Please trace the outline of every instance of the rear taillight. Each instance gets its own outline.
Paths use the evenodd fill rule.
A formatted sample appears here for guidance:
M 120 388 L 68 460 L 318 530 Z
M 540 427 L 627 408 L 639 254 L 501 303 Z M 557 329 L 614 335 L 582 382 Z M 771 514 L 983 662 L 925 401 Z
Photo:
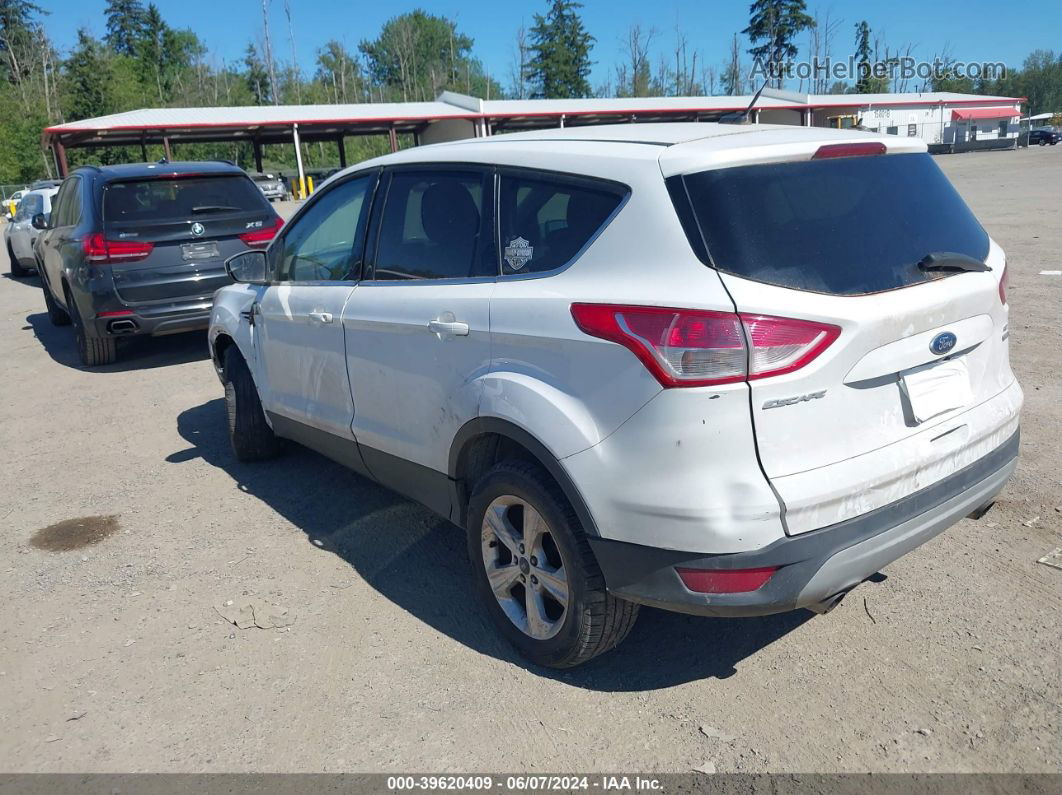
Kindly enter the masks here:
M 263 247 L 269 244 L 283 226 L 284 222 L 281 218 L 277 217 L 273 224 L 253 231 L 240 234 L 239 237 L 246 245 L 254 247 Z
M 96 264 L 119 264 L 139 261 L 148 257 L 154 248 L 153 244 L 148 242 L 106 240 L 102 233 L 96 233 L 89 236 L 82 241 L 82 247 L 87 261 Z
M 808 364 L 836 339 L 841 331 L 837 326 L 771 316 L 738 314 L 700 310 L 600 304 L 573 304 L 571 309 L 574 320 L 585 333 L 621 344 L 633 352 L 664 387 L 719 385 L 790 372 Z
M 721 594 L 730 593 L 746 593 L 757 590 L 767 583 L 780 567 L 765 567 L 746 569 L 722 570 L 708 570 L 676 567 L 676 572 L 687 589 L 699 593 Z
M 887 151 L 885 144 L 880 142 L 860 142 L 856 143 L 833 144 L 820 146 L 813 155 L 812 159 L 825 159 L 860 156 L 884 155 Z
M 998 291 L 1001 302 L 1004 306 L 1007 304 L 1008 271 L 1006 263 L 1005 262 L 998 286 Z

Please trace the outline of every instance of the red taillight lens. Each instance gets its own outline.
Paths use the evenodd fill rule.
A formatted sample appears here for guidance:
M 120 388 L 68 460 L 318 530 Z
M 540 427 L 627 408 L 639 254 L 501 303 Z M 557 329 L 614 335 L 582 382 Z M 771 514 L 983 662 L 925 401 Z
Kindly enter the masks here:
M 254 247 L 263 247 L 269 244 L 284 225 L 284 220 L 277 216 L 273 224 L 247 233 L 240 234 L 239 237 L 246 245 Z
M 1007 305 L 1008 269 L 1006 263 L 1004 263 L 1004 267 L 1000 279 L 998 287 L 999 296 L 1002 304 Z
M 833 144 L 820 146 L 811 159 L 825 159 L 860 156 L 884 155 L 887 151 L 885 144 L 880 142 L 862 142 L 858 143 Z
M 814 359 L 840 335 L 840 327 L 797 319 L 758 315 L 742 315 L 741 317 L 752 345 L 749 367 L 749 378 L 754 379 L 783 374 L 799 369 Z
M 676 571 L 686 588 L 694 592 L 715 594 L 734 593 L 745 593 L 757 590 L 769 581 L 779 567 L 768 567 L 728 570 L 707 570 L 676 567 Z
M 153 244 L 148 242 L 118 241 L 106 240 L 102 233 L 96 233 L 84 239 L 82 243 L 82 247 L 87 261 L 96 264 L 117 264 L 140 261 L 148 257 L 153 249 Z
M 718 385 L 789 372 L 804 366 L 818 356 L 840 333 L 839 327 L 807 321 L 760 315 L 741 315 L 703 310 L 598 304 L 572 304 L 573 319 L 584 333 L 619 343 L 632 351 L 664 387 Z M 751 341 L 751 357 L 746 343 Z

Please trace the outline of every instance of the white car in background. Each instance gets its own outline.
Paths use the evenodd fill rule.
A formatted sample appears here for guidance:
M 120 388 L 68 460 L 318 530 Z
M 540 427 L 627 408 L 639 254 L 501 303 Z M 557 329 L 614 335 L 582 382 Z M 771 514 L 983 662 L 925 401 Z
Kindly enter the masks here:
M 209 334 L 212 357 L 225 389 L 231 447 L 243 461 L 276 454 L 279 436 L 305 444 L 424 504 L 465 530 L 476 591 L 500 632 L 535 663 L 574 666 L 616 646 L 632 627 L 639 604 L 709 616 L 759 615 L 801 608 L 824 612 L 878 570 L 964 518 L 985 512 L 1016 467 L 1022 394 L 1009 365 L 1005 258 L 917 139 L 850 131 L 764 125 L 640 124 L 537 131 L 410 149 L 349 168 L 310 198 L 265 251 L 238 254 L 226 264 L 236 283 L 215 295 Z
M 15 277 L 21 277 L 38 268 L 33 246 L 40 230 L 34 227 L 32 223 L 34 216 L 39 215 L 50 216 L 52 198 L 58 193 L 58 186 L 26 192 L 21 199 L 13 220 L 5 227 L 5 240 L 10 263 L 10 274 Z

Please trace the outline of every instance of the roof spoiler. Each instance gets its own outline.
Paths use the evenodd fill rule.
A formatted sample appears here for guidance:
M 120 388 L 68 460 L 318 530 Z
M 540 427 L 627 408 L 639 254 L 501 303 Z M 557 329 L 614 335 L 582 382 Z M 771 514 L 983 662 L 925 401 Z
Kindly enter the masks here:
M 750 119 L 751 113 L 767 85 L 767 79 L 764 82 L 754 95 L 748 106 L 744 111 L 729 113 L 724 115 L 719 119 L 719 123 L 731 124 L 746 125 L 751 123 Z

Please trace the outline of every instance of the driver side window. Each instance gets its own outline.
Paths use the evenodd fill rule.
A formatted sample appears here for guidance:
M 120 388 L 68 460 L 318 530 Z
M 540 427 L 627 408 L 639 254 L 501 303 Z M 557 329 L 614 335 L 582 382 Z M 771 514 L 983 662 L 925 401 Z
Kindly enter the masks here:
M 285 233 L 280 248 L 276 279 L 281 282 L 307 282 L 355 280 L 359 278 L 364 246 L 366 218 L 371 190 L 376 180 L 374 173 L 349 180 L 331 189 L 317 200 Z

